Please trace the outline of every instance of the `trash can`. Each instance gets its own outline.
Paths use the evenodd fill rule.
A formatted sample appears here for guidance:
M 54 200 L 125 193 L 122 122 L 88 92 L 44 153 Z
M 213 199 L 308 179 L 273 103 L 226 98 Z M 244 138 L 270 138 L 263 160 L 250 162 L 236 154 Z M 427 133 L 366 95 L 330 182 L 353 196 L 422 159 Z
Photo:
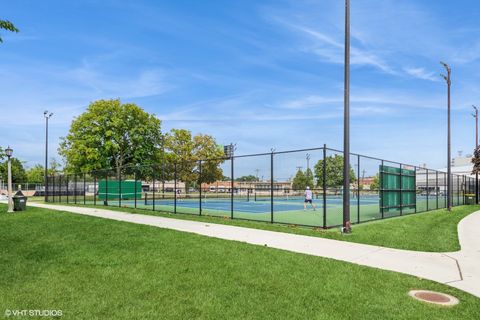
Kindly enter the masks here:
M 12 198 L 14 205 L 14 211 L 25 211 L 26 209 L 27 198 L 19 189 Z

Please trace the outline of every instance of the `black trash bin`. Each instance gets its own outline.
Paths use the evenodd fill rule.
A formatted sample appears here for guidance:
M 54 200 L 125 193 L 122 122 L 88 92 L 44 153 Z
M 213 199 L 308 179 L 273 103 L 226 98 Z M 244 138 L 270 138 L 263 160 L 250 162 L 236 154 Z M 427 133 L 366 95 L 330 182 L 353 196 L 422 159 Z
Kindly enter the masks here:
M 26 209 L 27 198 L 19 189 L 12 198 L 14 205 L 14 211 L 25 211 Z

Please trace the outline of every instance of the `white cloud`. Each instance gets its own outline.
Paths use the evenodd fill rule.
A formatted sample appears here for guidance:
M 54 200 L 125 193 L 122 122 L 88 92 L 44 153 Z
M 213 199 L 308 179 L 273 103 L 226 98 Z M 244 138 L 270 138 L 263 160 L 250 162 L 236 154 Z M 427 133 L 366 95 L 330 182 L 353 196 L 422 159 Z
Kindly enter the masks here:
M 95 96 L 102 97 L 114 97 L 133 98 L 153 96 L 161 94 L 172 88 L 165 81 L 165 74 L 160 70 L 143 70 L 134 75 L 121 75 L 109 74 L 98 70 L 87 65 L 71 70 L 65 72 L 66 77 L 71 79 L 78 85 L 94 90 Z
M 403 69 L 407 74 L 419 79 L 427 80 L 436 82 L 439 81 L 439 76 L 436 76 L 436 74 L 432 72 L 427 71 L 423 68 L 406 67 Z
M 275 19 L 290 28 L 301 32 L 316 40 L 316 42 L 303 49 L 303 50 L 311 52 L 323 58 L 325 61 L 337 64 L 344 64 L 344 44 L 321 32 L 305 26 L 292 24 L 285 22 L 279 18 Z M 371 66 L 380 70 L 388 74 L 396 74 L 395 70 L 391 67 L 381 58 L 371 51 L 367 50 L 351 45 L 351 64 L 361 66 Z

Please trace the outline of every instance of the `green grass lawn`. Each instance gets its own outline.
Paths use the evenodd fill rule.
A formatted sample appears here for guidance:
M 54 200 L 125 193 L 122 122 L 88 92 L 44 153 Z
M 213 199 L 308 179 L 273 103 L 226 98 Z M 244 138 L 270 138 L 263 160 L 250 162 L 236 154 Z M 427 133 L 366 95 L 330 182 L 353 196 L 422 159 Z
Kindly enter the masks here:
M 480 308 L 480 299 L 455 289 L 418 278 L 337 261 L 236 242 L 223 240 L 158 228 L 35 208 L 21 213 L 7 214 L 3 204 L 0 211 L 0 311 L 22 309 L 61 309 L 65 319 L 93 319 L 97 318 L 126 319 L 280 319 L 477 319 Z M 430 289 L 452 294 L 461 300 L 460 304 L 452 308 L 443 308 L 417 302 L 406 295 L 410 289 Z
M 480 210 L 480 206 L 455 206 L 450 213 L 445 209 L 437 210 L 387 219 L 374 221 L 353 226 L 353 234 L 345 235 L 341 234 L 338 229 L 325 230 L 251 221 L 233 220 L 225 218 L 179 214 L 164 213 L 157 211 L 143 210 L 139 209 L 98 206 L 96 207 L 126 212 L 166 217 L 202 221 L 213 223 L 226 224 L 252 228 L 314 236 L 394 248 L 419 251 L 436 252 L 449 252 L 461 250 L 458 240 L 457 227 L 459 221 L 471 213 Z

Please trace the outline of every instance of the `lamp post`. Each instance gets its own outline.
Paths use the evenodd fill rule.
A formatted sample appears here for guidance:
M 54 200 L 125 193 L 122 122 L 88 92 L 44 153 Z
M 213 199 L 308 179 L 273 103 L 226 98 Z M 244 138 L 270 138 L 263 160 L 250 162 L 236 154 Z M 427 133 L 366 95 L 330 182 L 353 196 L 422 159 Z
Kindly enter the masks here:
M 350 216 L 350 149 L 350 111 L 349 113 L 350 106 L 350 0 L 345 0 L 345 47 L 344 80 L 344 148 L 343 183 L 343 224 L 342 233 L 351 233 Z
M 478 110 L 476 106 L 474 105 L 472 105 L 473 109 L 474 107 L 475 113 L 471 115 L 475 118 L 476 124 L 475 147 L 476 150 L 478 147 Z M 476 173 L 475 178 L 475 201 L 477 205 L 479 202 L 479 197 L 478 193 L 479 189 L 478 173 Z
M 44 117 L 46 122 L 45 139 L 45 169 L 44 176 L 45 192 L 45 196 L 44 198 L 46 203 L 48 200 L 48 123 L 49 119 L 53 116 L 53 113 L 49 113 L 47 109 L 45 112 L 44 110 Z
M 441 75 L 445 80 L 447 84 L 448 91 L 447 104 L 448 111 L 447 112 L 448 116 L 448 120 L 447 131 L 448 129 L 447 138 L 447 205 L 448 211 L 451 211 L 452 203 L 451 195 L 452 197 L 451 188 L 451 111 L 450 113 L 451 107 L 451 69 L 445 62 L 440 62 L 441 65 L 443 65 L 447 72 L 447 76 Z
M 8 182 L 8 187 L 7 185 L 8 191 L 8 208 L 7 212 L 10 213 L 14 212 L 13 209 L 12 189 L 12 180 L 11 161 L 11 157 L 13 153 L 13 151 L 9 146 L 5 151 L 6 154 L 8 158 L 7 170 Z

